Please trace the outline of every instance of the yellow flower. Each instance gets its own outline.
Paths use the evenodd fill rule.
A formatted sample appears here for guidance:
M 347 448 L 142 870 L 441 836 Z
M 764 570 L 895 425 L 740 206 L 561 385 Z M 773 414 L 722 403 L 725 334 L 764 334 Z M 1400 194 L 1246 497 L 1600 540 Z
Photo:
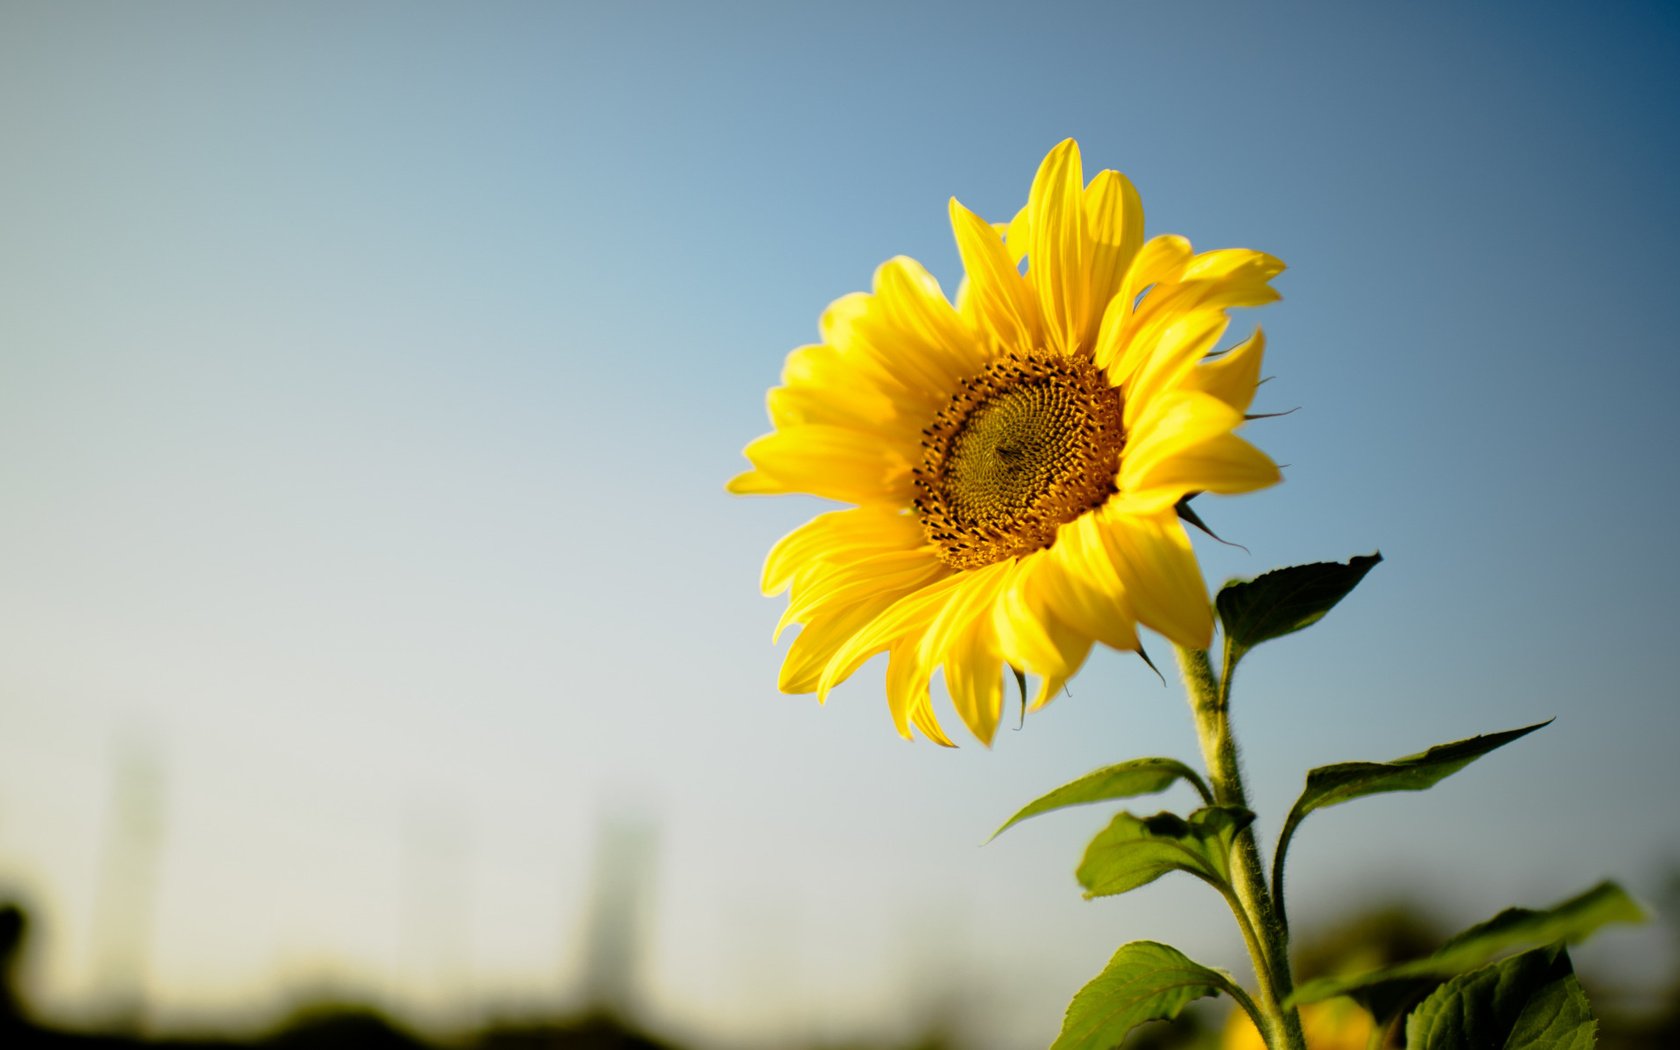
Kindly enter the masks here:
M 1347 997 L 1304 1005 L 1300 1011 L 1307 1050 L 1365 1050 L 1370 1044 L 1373 1028 L 1372 1016 Z M 1264 1040 L 1246 1013 L 1240 1009 L 1233 1009 L 1230 1014 L 1222 1039 L 1222 1050 L 1266 1050 Z
M 949 212 L 966 277 L 952 305 L 920 263 L 898 256 L 876 270 L 873 293 L 852 293 L 832 303 L 819 322 L 822 342 L 792 350 L 767 405 L 773 430 L 744 449 L 753 468 L 728 484 L 735 493 L 809 493 L 855 506 L 819 515 L 773 547 L 762 574 L 765 594 L 792 592 L 780 626 L 802 624 L 780 671 L 783 692 L 826 694 L 875 654 L 888 651 L 887 694 L 897 729 L 951 745 L 931 711 L 930 681 L 940 668 L 955 709 L 977 738 L 990 744 L 1002 711 L 1005 667 L 1037 675 L 1036 711 L 1080 668 L 1094 642 L 1137 651 L 1139 623 L 1178 643 L 1206 648 L 1212 636 L 1211 604 L 1176 505 L 1192 493 L 1246 493 L 1280 480 L 1274 462 L 1236 434 L 1256 390 L 1264 345 L 1260 332 L 1224 353 L 1214 352 L 1228 325 L 1227 308 L 1274 301 L 1269 282 L 1284 266 L 1264 253 L 1234 249 L 1195 254 L 1183 237 L 1159 236 L 1144 244 L 1141 201 L 1123 174 L 1105 170 L 1085 184 L 1077 143 L 1067 139 L 1045 157 L 1020 214 L 995 228 L 953 199 Z

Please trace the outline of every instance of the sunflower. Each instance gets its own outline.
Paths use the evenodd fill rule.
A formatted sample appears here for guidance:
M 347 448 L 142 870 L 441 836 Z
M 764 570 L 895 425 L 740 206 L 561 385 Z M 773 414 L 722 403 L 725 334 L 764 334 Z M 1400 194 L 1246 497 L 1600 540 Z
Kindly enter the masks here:
M 1261 305 L 1279 297 L 1268 284 L 1284 265 L 1270 255 L 1238 248 L 1196 254 L 1181 236 L 1159 236 L 1144 243 L 1141 199 L 1125 176 L 1107 169 L 1085 184 L 1077 143 L 1070 139 L 1053 148 L 1036 173 L 1026 205 L 1008 224 L 991 225 L 953 199 L 949 213 L 966 278 L 952 304 L 921 264 L 901 256 L 878 267 L 871 292 L 844 295 L 821 316 L 821 342 L 792 350 L 767 405 L 773 430 L 745 447 L 752 469 L 730 480 L 735 494 L 805 493 L 851 505 L 819 515 L 778 542 L 767 557 L 762 582 L 765 594 L 791 593 L 776 634 L 800 624 L 779 675 L 782 692 L 826 694 L 876 654 L 887 651 L 886 690 L 897 731 L 951 745 L 933 713 L 929 684 L 939 669 L 955 710 L 977 738 L 989 745 L 1003 710 L 1005 671 L 1038 679 L 1031 710 L 1044 706 L 1082 665 L 1094 643 L 1140 652 L 1139 624 L 1183 646 L 1208 647 L 1214 626 L 1207 591 L 1179 513 L 1185 499 L 1201 492 L 1232 494 L 1260 489 L 1280 480 L 1276 464 L 1237 434 L 1256 391 L 1264 346 L 1262 332 L 1220 353 L 1229 307 Z

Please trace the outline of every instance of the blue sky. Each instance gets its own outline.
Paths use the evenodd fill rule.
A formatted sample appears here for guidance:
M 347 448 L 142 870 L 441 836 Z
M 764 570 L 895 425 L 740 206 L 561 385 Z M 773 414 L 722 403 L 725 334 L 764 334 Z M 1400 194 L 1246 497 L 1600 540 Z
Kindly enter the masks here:
M 1081 902 L 1069 871 L 1101 814 L 1064 814 L 977 845 L 1021 801 L 1088 768 L 1135 755 L 1195 753 L 1180 693 L 1120 655 L 1095 660 L 1065 697 L 987 750 L 906 745 L 892 733 L 874 664 L 823 707 L 775 694 L 777 604 L 755 593 L 762 554 L 816 504 L 724 497 L 787 349 L 814 339 L 817 314 L 895 253 L 917 256 L 951 289 L 960 275 L 944 212 L 951 195 L 993 220 L 1013 215 L 1044 152 L 1065 136 L 1139 186 L 1151 230 L 1280 255 L 1284 302 L 1238 319 L 1270 337 L 1262 408 L 1300 410 L 1252 429 L 1287 472 L 1279 489 L 1206 506 L 1209 523 L 1253 552 L 1200 546 L 1209 581 L 1381 548 L 1387 561 L 1328 622 L 1246 664 L 1235 714 L 1262 826 L 1271 833 L 1310 765 L 1394 755 L 1555 715 L 1557 724 L 1425 795 L 1377 799 L 1313 818 L 1292 854 L 1292 912 L 1309 924 L 1389 888 L 1428 896 L 1454 921 L 1563 897 L 1607 874 L 1649 891 L 1680 855 L 1677 699 L 1664 654 L 1673 632 L 1677 366 L 1668 311 L 1677 282 L 1680 23 L 1671 7 L 1053 4 L 1029 17 L 1015 5 L 190 5 L 10 4 L 0 15 L 0 574 L 0 877 L 42 911 L 37 998 L 59 1012 L 83 1010 L 98 990 L 96 915 L 115 768 L 137 753 L 161 770 L 164 807 L 147 980 L 164 1021 L 328 981 L 406 1002 L 457 998 L 464 1010 L 575 986 L 595 829 L 613 813 L 644 813 L 659 826 L 654 932 L 642 976 L 654 1018 L 728 1042 L 893 1027 L 946 992 L 990 995 L 999 1046 L 1048 1042 L 1067 998 L 1124 939 L 1168 939 L 1208 962 L 1240 967 L 1240 944 L 1195 885 L 1161 884 L 1119 901 Z M 1612 933 L 1581 964 L 1626 977 L 1670 961 L 1656 930 Z M 434 918 L 417 923 L 405 898 L 442 884 Z

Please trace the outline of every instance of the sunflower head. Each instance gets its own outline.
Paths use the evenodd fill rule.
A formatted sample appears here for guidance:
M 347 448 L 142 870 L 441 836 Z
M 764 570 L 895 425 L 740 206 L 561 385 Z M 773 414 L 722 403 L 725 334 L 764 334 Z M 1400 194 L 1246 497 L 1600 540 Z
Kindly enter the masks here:
M 822 314 L 819 343 L 794 349 L 767 401 L 772 431 L 745 448 L 752 467 L 728 485 L 736 493 L 807 493 L 847 504 L 796 529 L 772 549 L 764 569 L 764 593 L 791 592 L 781 626 L 799 624 L 778 682 L 783 691 L 825 693 L 875 654 L 886 651 L 888 703 L 899 731 L 950 744 L 931 710 L 930 683 L 939 671 L 956 711 L 978 739 L 990 743 L 1001 714 L 1006 667 L 1038 678 L 1033 710 L 1045 704 L 1081 666 L 1094 643 L 1138 651 L 1140 623 L 1179 644 L 1206 647 L 1213 622 L 1206 589 L 1176 508 L 1188 495 L 1253 491 L 1280 480 L 1274 462 L 1237 434 L 1255 393 L 1265 343 L 1260 332 L 1222 350 L 1230 308 L 1274 301 L 1270 281 L 1284 266 L 1270 255 L 1236 248 L 1196 254 L 1180 236 L 1142 240 L 1143 208 L 1128 179 L 1111 170 L 1085 182 L 1077 144 L 1068 139 L 1044 158 L 1022 210 L 1006 225 L 992 226 L 952 199 L 951 220 L 966 277 L 953 304 L 919 263 L 899 256 L 877 269 L 872 292 L 845 295 Z

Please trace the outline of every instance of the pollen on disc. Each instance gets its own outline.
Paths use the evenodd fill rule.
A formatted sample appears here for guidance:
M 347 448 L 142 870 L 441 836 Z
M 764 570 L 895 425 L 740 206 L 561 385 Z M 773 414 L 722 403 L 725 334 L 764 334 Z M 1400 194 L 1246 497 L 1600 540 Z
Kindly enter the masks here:
M 915 470 L 916 506 L 926 535 L 952 567 L 969 570 L 1049 546 L 1060 526 L 1101 505 L 1113 492 L 1124 440 L 1121 395 L 1090 362 L 1058 355 L 1013 355 L 997 361 L 963 384 L 925 431 L 922 464 Z

